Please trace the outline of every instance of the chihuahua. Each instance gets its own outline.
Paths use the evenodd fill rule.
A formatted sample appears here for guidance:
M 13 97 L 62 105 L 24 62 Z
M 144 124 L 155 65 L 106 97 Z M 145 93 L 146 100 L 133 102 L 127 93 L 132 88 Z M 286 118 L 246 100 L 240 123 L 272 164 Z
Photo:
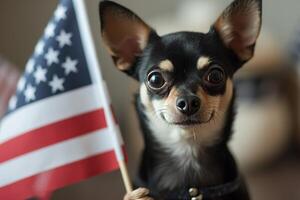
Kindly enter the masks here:
M 131 200 L 137 199 L 144 200 L 150 199 L 163 200 L 248 200 L 249 196 L 246 187 L 227 144 L 232 134 L 232 127 L 235 115 L 235 93 L 233 81 L 234 74 L 248 61 L 253 57 L 256 42 L 261 28 L 262 6 L 262 0 L 235 0 L 214 23 L 208 33 L 188 32 L 178 32 L 161 36 L 134 13 L 128 9 L 111 1 L 104 1 L 100 3 L 100 11 L 102 38 L 117 68 L 139 82 L 140 86 L 139 92 L 136 96 L 135 104 L 144 138 L 145 146 L 136 182 L 136 186 L 140 188 L 126 195 L 124 199 Z

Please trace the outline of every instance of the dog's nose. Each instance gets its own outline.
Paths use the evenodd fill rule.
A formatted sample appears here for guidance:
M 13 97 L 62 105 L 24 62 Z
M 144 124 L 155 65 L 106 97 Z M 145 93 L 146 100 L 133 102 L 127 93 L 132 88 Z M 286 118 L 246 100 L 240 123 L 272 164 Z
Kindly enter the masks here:
M 196 96 L 185 96 L 177 99 L 176 104 L 177 109 L 182 113 L 189 116 L 195 114 L 200 108 L 201 104 L 200 99 Z

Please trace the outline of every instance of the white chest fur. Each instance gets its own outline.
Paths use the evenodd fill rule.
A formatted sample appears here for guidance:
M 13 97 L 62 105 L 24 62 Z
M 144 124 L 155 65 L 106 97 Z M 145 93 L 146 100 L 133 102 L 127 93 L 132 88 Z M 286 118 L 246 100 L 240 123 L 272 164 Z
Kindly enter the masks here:
M 171 159 L 176 161 L 173 169 L 177 169 L 173 171 L 169 169 L 169 162 L 161 163 L 158 169 L 158 175 L 160 176 L 160 180 L 159 184 L 161 187 L 168 188 L 172 189 L 179 183 L 183 181 L 185 173 L 188 169 L 192 169 L 197 173 L 201 173 L 201 165 L 199 162 L 199 157 L 201 154 L 202 149 L 210 145 L 214 144 L 219 137 L 220 130 L 223 126 L 223 120 L 213 120 L 209 123 L 197 126 L 191 127 L 187 129 L 172 125 L 168 124 L 161 119 L 156 116 L 152 114 L 148 114 L 149 126 L 157 142 L 171 155 Z

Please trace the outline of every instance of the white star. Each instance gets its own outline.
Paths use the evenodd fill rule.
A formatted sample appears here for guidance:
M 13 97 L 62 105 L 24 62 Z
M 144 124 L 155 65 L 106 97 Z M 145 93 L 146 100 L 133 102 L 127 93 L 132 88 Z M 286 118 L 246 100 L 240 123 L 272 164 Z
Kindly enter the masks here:
M 34 71 L 35 61 L 32 59 L 30 59 L 27 63 L 25 67 L 25 71 L 29 74 L 30 74 Z
M 59 62 L 58 55 L 59 57 L 59 51 L 54 50 L 53 48 L 49 48 L 47 54 L 46 52 L 45 58 L 47 61 L 47 65 L 50 66 L 54 63 L 58 64 Z
M 34 77 L 37 85 L 38 84 L 41 82 L 45 82 L 47 81 L 46 76 L 47 70 L 42 68 L 41 66 L 38 66 L 36 72 L 35 70 Z
M 9 102 L 9 109 L 12 110 L 16 108 L 17 104 L 17 100 L 16 96 L 15 96 L 11 97 L 11 98 Z
M 35 89 L 30 83 L 29 86 L 28 84 L 24 93 L 25 97 L 25 101 L 28 102 L 35 100 L 36 96 L 35 95 L 36 91 L 36 87 Z
M 76 67 L 76 66 L 78 63 L 78 61 L 74 59 L 73 61 L 70 57 L 67 57 L 65 62 L 62 65 L 62 66 L 65 70 L 65 74 L 68 75 L 72 72 L 76 73 L 78 71 Z
M 35 49 L 35 53 L 37 56 L 43 54 L 44 52 L 45 42 L 41 40 L 40 40 L 36 46 Z
M 59 5 L 56 10 L 54 14 L 55 15 L 55 19 L 58 21 L 62 19 L 66 19 L 66 16 L 67 8 L 61 5 Z
M 56 93 L 58 91 L 63 91 L 64 89 L 64 88 L 63 84 L 65 80 L 63 79 L 65 78 L 59 78 L 55 75 L 54 74 L 52 81 L 49 82 L 49 84 L 52 90 L 52 93 Z
M 72 44 L 71 40 L 72 34 L 70 33 L 66 33 L 63 29 L 60 33 L 60 35 L 56 37 L 56 39 L 59 43 L 59 47 L 62 48 L 66 45 L 67 45 L 71 46 Z
M 26 81 L 24 77 L 21 77 L 21 78 L 18 83 L 17 88 L 18 91 L 23 91 L 25 87 Z
M 48 24 L 45 30 L 45 35 L 47 38 L 54 37 L 55 33 L 55 28 L 56 28 L 55 24 L 51 22 L 51 23 Z

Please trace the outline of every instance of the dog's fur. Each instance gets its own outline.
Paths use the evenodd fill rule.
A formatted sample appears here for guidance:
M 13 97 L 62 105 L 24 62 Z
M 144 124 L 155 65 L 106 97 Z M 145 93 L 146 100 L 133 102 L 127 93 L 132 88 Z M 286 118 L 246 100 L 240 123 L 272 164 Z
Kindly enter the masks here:
M 156 199 L 170 199 L 169 194 L 176 195 L 177 191 L 191 187 L 199 188 L 220 185 L 236 179 L 239 175 L 235 162 L 227 146 L 228 141 L 232 133 L 232 125 L 235 113 L 234 106 L 235 93 L 232 79 L 236 71 L 245 63 L 253 57 L 255 45 L 261 26 L 261 17 L 262 5 L 261 0 L 235 0 L 217 20 L 208 33 L 180 32 L 160 36 L 133 12 L 111 1 L 100 2 L 100 14 L 103 39 L 118 69 L 140 82 L 140 90 L 136 97 L 136 108 L 138 113 L 145 142 L 145 147 L 136 186 L 150 188 L 150 195 Z M 247 191 L 243 184 L 236 191 L 230 194 L 217 199 L 223 200 L 248 199 Z M 140 194 L 131 199 L 146 199 L 148 193 L 144 191 L 140 192 L 134 191 Z M 181 98 L 185 103 L 180 104 Z M 130 199 L 130 193 L 126 198 Z

